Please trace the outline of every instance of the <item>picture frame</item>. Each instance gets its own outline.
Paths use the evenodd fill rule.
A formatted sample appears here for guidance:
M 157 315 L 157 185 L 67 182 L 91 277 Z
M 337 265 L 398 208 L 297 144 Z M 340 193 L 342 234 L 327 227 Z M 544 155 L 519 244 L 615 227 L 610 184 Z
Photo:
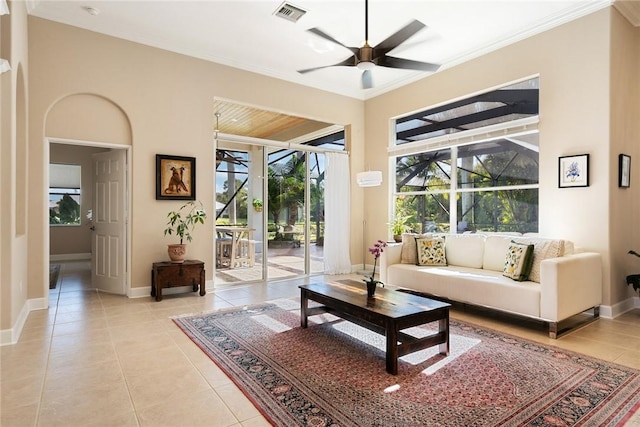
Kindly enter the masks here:
M 195 200 L 196 194 L 196 159 L 191 157 L 156 154 L 156 200 Z
M 619 167 L 618 182 L 618 186 L 622 188 L 630 188 L 630 170 L 631 156 L 623 154 L 619 154 L 619 162 L 618 160 Z
M 589 187 L 589 154 L 579 154 L 581 155 L 563 156 L 559 157 L 559 188 L 580 187 Z

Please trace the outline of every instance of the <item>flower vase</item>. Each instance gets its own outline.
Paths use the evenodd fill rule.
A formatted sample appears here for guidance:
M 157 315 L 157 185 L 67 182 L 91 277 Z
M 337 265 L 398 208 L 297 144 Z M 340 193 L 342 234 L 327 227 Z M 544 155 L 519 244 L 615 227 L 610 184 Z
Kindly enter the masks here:
M 376 292 L 377 284 L 375 281 L 368 281 L 370 282 L 366 282 L 367 290 L 367 296 L 370 298 L 374 297 Z

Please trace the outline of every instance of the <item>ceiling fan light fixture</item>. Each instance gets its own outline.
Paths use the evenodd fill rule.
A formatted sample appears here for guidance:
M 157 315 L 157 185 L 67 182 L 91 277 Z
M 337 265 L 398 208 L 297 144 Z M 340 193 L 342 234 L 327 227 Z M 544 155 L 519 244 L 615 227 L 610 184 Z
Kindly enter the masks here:
M 351 52 L 351 56 L 340 62 L 335 64 L 299 70 L 299 74 L 321 69 L 340 66 L 355 67 L 362 72 L 361 76 L 362 88 L 366 90 L 373 88 L 372 72 L 373 68 L 382 67 L 396 69 L 404 69 L 434 72 L 438 70 L 439 65 L 407 59 L 388 56 L 386 55 L 425 27 L 426 25 L 415 19 L 373 47 L 369 45 L 368 30 L 368 0 L 365 0 L 365 41 L 363 47 L 350 47 L 340 42 L 316 27 L 309 29 L 308 31 L 330 42 L 343 47 Z
M 373 62 L 369 61 L 360 61 L 359 63 L 358 61 L 357 68 L 360 70 L 365 71 L 372 70 L 374 67 L 375 69 L 375 64 Z

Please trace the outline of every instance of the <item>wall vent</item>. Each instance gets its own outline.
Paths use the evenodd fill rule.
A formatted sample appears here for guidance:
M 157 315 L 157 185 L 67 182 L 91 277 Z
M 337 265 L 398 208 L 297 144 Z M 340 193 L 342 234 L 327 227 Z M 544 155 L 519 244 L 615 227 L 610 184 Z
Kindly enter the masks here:
M 296 6 L 294 6 L 290 3 L 284 1 L 277 9 L 274 13 L 274 15 L 295 23 L 306 13 L 306 11 Z

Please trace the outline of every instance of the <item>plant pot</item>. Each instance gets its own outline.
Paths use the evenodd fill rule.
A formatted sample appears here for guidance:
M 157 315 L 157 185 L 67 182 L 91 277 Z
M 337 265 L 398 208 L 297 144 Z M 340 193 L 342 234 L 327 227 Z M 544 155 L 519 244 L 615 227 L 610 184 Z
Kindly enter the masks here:
M 394 241 L 397 243 L 401 243 L 402 241 L 402 235 L 394 235 L 393 238 L 394 236 Z
M 366 282 L 367 292 L 367 296 L 370 298 L 374 297 L 376 292 L 377 284 L 376 282 Z
M 255 211 L 257 212 L 261 212 L 263 211 L 263 207 L 261 206 L 254 206 Z
M 186 253 L 186 244 L 169 244 L 168 247 L 168 254 L 170 258 L 172 263 L 183 263 L 185 259 Z

